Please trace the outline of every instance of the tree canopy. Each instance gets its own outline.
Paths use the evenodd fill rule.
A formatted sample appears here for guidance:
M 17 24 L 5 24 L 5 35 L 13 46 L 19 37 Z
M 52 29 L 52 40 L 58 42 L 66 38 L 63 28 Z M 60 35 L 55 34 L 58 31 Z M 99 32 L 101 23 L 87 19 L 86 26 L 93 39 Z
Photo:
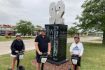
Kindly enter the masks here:
M 82 14 L 80 15 L 82 16 L 78 16 L 77 19 L 79 19 L 79 23 L 81 23 L 76 25 L 83 29 L 85 30 L 89 30 L 94 29 L 98 31 L 103 31 L 103 44 L 105 44 L 105 0 L 86 0 L 82 6 L 83 10 Z
M 76 27 L 72 27 L 68 29 L 68 34 L 72 36 L 77 33 L 78 33 L 78 29 Z
M 34 33 L 34 25 L 29 21 L 20 20 L 17 24 L 16 22 L 16 30 L 17 32 L 23 34 L 21 35 L 26 35 L 26 34 L 30 35 Z

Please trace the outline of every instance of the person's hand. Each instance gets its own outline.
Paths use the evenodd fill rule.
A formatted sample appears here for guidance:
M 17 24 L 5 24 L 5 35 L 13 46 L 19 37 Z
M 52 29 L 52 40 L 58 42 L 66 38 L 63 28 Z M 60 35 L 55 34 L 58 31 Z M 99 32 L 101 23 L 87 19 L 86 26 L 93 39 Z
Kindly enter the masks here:
M 15 51 L 17 53 L 20 51 Z
M 46 53 L 49 55 L 52 53 L 48 52 Z
M 42 55 L 42 52 L 38 52 L 39 55 Z

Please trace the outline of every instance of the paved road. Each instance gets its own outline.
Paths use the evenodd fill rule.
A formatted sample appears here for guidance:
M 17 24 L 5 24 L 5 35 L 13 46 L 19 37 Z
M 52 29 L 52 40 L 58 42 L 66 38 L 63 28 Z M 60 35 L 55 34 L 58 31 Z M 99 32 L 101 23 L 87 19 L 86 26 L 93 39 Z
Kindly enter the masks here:
M 12 42 L 13 41 L 7 41 L 3 42 L 0 42 L 0 55 L 6 54 L 10 53 L 10 46 Z M 34 39 L 30 39 L 32 40 L 24 40 L 25 45 L 26 49 L 26 50 L 30 50 L 34 49 Z
M 0 42 L 0 55 L 6 54 L 10 53 L 10 46 L 12 42 L 13 41 L 6 41 L 4 42 Z M 30 39 L 32 40 L 24 40 L 25 45 L 26 49 L 27 50 L 31 50 L 35 49 L 34 46 L 34 39 Z M 92 41 L 100 38 L 98 37 L 81 37 L 81 41 L 84 42 L 90 42 L 101 43 L 101 41 Z M 67 42 L 69 43 L 73 42 L 73 38 L 68 38 Z

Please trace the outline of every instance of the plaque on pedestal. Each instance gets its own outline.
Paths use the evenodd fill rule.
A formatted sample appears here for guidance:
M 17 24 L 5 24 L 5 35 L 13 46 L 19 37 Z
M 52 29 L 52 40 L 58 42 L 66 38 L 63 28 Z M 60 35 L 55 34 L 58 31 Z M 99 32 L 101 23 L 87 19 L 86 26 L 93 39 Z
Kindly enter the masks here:
M 51 55 L 48 59 L 48 60 L 50 63 L 59 64 L 64 63 L 66 60 L 66 53 L 67 39 L 67 25 L 61 24 L 48 24 L 46 25 L 45 25 L 47 36 L 50 38 L 52 47 L 51 54 Z

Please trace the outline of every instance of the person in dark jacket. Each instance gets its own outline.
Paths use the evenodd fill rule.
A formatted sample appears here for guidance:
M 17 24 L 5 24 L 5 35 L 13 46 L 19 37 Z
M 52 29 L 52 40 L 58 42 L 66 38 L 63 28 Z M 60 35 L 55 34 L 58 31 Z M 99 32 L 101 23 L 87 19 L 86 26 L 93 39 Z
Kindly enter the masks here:
M 24 51 L 25 49 L 25 47 L 22 39 L 21 38 L 21 34 L 16 34 L 16 39 L 12 42 L 11 46 L 11 50 L 12 62 L 12 70 L 14 70 L 16 61 L 16 56 L 19 51 Z

